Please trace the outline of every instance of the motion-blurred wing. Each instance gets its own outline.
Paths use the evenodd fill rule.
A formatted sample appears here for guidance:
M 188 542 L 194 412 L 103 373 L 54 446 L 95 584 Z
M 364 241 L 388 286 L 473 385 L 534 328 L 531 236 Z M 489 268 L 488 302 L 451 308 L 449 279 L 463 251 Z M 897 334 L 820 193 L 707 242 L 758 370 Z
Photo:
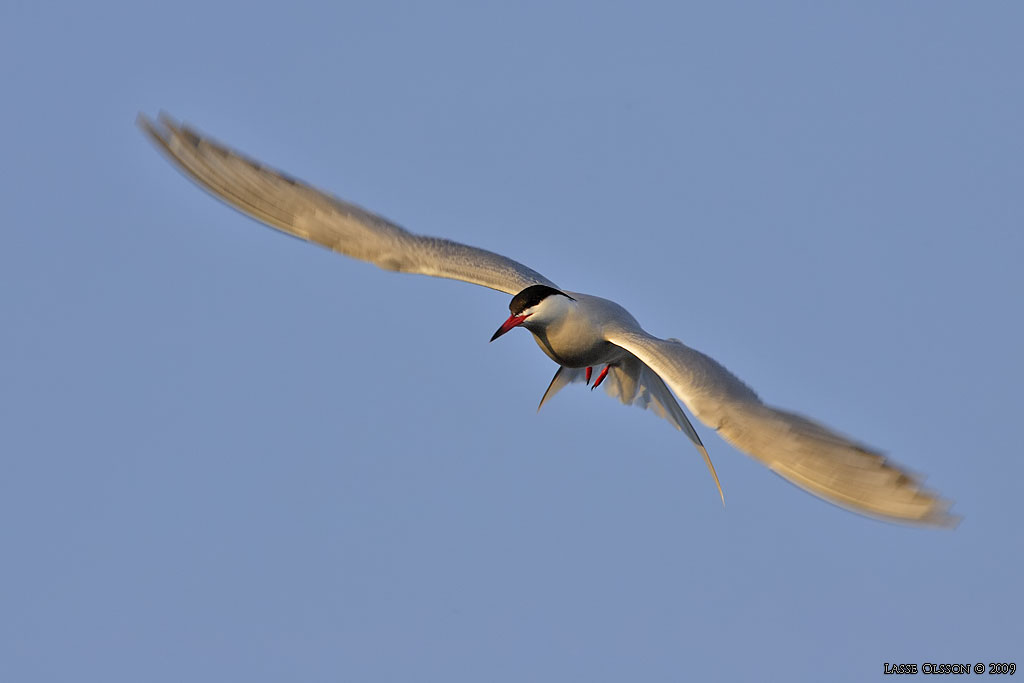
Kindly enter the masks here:
M 140 114 L 138 124 L 148 135 L 187 176 L 209 192 L 245 214 L 287 233 L 386 269 L 465 281 L 514 295 L 531 285 L 541 284 L 556 287 L 550 280 L 517 262 L 497 254 L 444 239 L 415 235 L 377 215 L 329 195 L 273 169 L 264 166 L 162 115 L 157 123 Z
M 635 355 L 661 377 L 699 420 L 716 430 L 735 447 L 760 461 L 787 480 L 833 503 L 860 513 L 893 521 L 950 526 L 959 521 L 947 511 L 951 504 L 925 489 L 915 477 L 889 462 L 880 454 L 802 416 L 765 405 L 754 392 L 713 359 L 674 340 L 662 340 L 640 331 L 620 329 L 608 335 L 608 340 Z

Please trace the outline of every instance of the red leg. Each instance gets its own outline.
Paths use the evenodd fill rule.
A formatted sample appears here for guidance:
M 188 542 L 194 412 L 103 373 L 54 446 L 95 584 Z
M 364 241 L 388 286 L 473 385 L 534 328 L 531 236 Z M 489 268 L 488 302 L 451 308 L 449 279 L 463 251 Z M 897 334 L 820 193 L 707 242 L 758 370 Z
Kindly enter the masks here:
M 605 366 L 603 370 L 599 374 L 594 383 L 592 387 L 591 386 L 592 390 L 598 387 L 603 381 L 607 375 L 611 366 L 610 364 Z
M 591 378 L 593 368 L 589 366 L 585 368 L 585 382 L 588 386 L 589 385 Z

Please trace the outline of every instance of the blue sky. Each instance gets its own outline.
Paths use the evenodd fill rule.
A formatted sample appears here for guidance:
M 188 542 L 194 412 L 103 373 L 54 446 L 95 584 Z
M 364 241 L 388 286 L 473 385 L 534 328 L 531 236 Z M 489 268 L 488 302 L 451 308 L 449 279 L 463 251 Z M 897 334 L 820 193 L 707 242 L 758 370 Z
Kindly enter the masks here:
M 1018 3 L 356 3 L 12 3 L 0 5 L 0 80 L 4 85 L 0 273 L 0 544 L 0 679 L 14 681 L 484 681 L 871 680 L 887 662 L 1023 662 L 1020 520 L 1024 160 L 1023 11 Z M 554 367 L 523 331 L 486 343 L 507 312 L 508 296 L 460 283 L 388 273 L 266 230 L 201 193 L 159 156 L 132 125 L 136 114 L 164 109 L 248 153 L 425 234 L 445 236 L 513 256 L 570 289 L 616 298 L 654 334 L 678 337 L 722 361 L 770 402 L 808 414 L 887 452 L 953 500 L 964 521 L 954 532 L 905 528 L 858 517 L 802 493 L 699 426 L 719 470 L 728 505 L 724 511 L 702 462 L 684 437 L 653 416 L 574 386 L 534 414 Z

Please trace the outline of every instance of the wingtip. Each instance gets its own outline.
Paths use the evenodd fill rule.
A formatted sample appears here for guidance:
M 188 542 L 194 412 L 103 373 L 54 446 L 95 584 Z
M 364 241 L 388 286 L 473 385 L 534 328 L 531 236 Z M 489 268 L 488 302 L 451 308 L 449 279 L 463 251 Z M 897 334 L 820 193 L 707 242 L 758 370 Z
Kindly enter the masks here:
M 954 504 L 946 499 L 936 498 L 934 507 L 932 512 L 920 520 L 921 524 L 937 528 L 952 530 L 956 529 L 963 520 L 963 516 L 950 512 L 949 509 Z
M 171 150 L 171 143 L 174 131 L 173 122 L 169 123 L 169 118 L 162 110 L 155 121 L 141 112 L 136 116 L 136 124 L 155 146 L 167 156 L 179 164 Z
M 159 137 L 159 131 L 154 121 L 148 117 L 145 113 L 139 112 L 135 119 L 135 125 L 146 134 L 152 137 Z
M 726 506 L 725 504 L 724 493 L 720 481 L 715 468 L 706 449 L 703 445 L 699 445 L 699 449 L 704 459 L 706 465 L 716 485 L 724 510 Z
M 860 510 L 853 510 L 869 517 L 874 517 L 883 521 L 903 525 L 922 528 L 928 528 L 951 531 L 956 529 L 963 520 L 963 516 L 951 513 L 943 509 L 918 518 L 883 516 L 874 515 Z
M 957 528 L 963 519 L 961 515 L 951 512 L 954 502 L 941 496 L 937 491 L 924 487 L 924 481 L 925 477 L 907 468 L 896 465 L 885 459 L 885 464 L 899 472 L 903 475 L 901 482 L 914 489 L 915 499 L 920 502 L 917 514 L 903 517 L 893 517 L 892 521 L 918 526 L 952 530 Z
M 184 134 L 189 135 L 195 135 L 192 131 L 180 123 L 164 110 L 160 110 L 154 119 L 140 111 L 136 117 L 135 123 L 142 131 L 154 141 L 163 146 L 168 145 L 173 137 L 179 137 Z

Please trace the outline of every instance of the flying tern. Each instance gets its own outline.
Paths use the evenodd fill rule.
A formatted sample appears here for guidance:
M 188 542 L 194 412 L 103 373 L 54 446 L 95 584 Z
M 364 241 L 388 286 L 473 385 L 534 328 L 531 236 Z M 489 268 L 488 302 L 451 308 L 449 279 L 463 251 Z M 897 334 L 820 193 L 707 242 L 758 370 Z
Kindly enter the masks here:
M 195 183 L 234 208 L 281 231 L 388 270 L 461 280 L 513 295 L 509 316 L 492 336 L 491 341 L 520 326 L 530 331 L 543 352 L 559 366 L 539 405 L 573 382 L 600 385 L 622 402 L 650 409 L 686 434 L 703 457 L 724 502 L 721 486 L 705 447 L 677 400 L 728 442 L 794 484 L 830 502 L 862 514 L 890 521 L 949 527 L 958 521 L 948 510 L 950 503 L 923 488 L 918 478 L 887 460 L 882 454 L 805 417 L 763 403 L 757 394 L 715 360 L 673 338 L 662 339 L 647 333 L 626 309 L 607 299 L 563 289 L 539 273 L 505 256 L 445 239 L 416 235 L 354 204 L 344 201 L 251 159 L 162 114 L 155 122 L 140 114 L 138 123 L 151 140 Z

